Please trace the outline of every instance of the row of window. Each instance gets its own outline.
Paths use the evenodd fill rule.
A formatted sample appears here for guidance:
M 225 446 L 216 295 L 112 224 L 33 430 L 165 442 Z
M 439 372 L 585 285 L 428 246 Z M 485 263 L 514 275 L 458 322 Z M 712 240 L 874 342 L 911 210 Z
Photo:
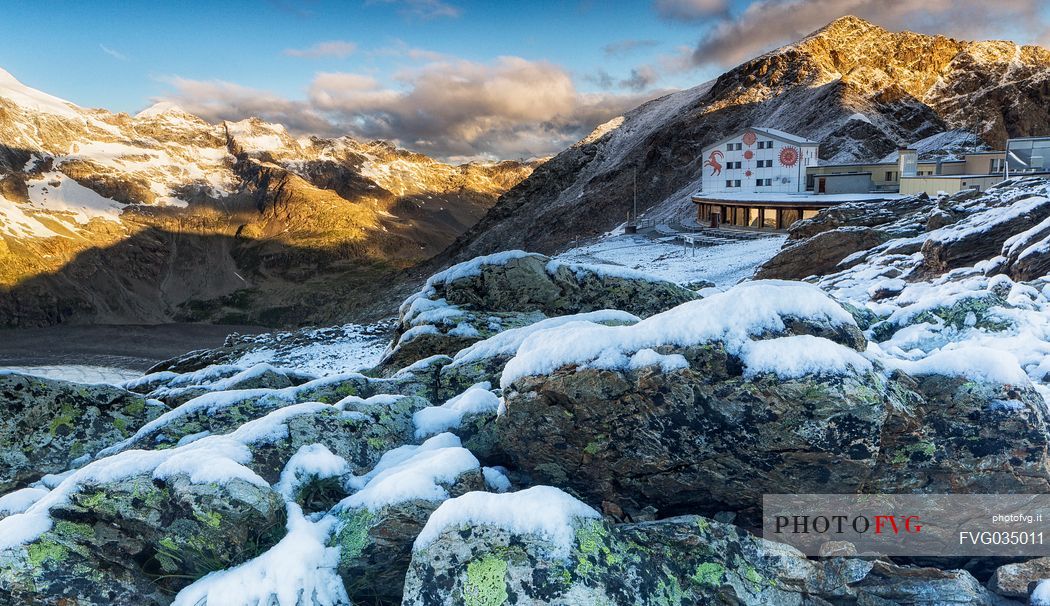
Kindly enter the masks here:
M 763 179 L 756 179 L 756 186 L 760 187 L 765 186 L 772 186 L 772 178 L 765 178 Z M 736 188 L 741 187 L 741 180 L 726 180 L 726 188 Z
M 772 149 L 774 141 L 757 141 L 757 149 Z M 726 151 L 738 151 L 742 149 L 742 143 L 736 142 L 738 143 L 728 143 L 726 147 Z
M 743 169 L 742 161 L 728 161 L 725 165 L 725 169 L 729 170 L 734 169 Z M 770 159 L 768 160 L 756 160 L 756 168 L 772 168 L 774 162 Z
M 712 215 L 719 215 L 716 220 L 719 224 L 734 225 L 744 227 L 771 229 L 787 229 L 791 224 L 800 219 L 810 219 L 818 214 L 817 210 L 790 208 L 732 207 L 717 205 L 702 204 L 698 206 L 698 222 L 706 224 L 712 221 Z

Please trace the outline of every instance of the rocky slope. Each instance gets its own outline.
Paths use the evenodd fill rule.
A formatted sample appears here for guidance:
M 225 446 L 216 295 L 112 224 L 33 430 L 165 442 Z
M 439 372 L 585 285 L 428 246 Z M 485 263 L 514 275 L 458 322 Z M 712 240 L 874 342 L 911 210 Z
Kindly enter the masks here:
M 972 42 L 906 32 L 895 33 L 853 17 L 843 17 L 800 41 L 745 62 L 711 82 L 649 102 L 596 129 L 594 133 L 541 166 L 533 175 L 505 194 L 482 221 L 457 240 L 442 258 L 453 261 L 514 247 L 551 253 L 577 238 L 599 235 L 623 222 L 632 206 L 635 177 L 640 211 L 659 203 L 680 201 L 699 188 L 702 148 L 749 125 L 773 127 L 822 141 L 821 157 L 829 161 L 878 160 L 900 146 L 957 128 L 977 133 L 985 144 L 1002 148 L 1007 138 L 1050 133 L 1050 50 L 1000 41 Z
M 879 244 L 856 251 L 832 272 L 803 281 L 763 280 L 695 291 L 620 267 L 565 263 L 521 250 L 477 258 L 438 273 L 402 305 L 395 337 L 379 365 L 368 371 L 321 374 L 267 364 L 239 365 L 247 340 L 188 356 L 120 387 L 90 387 L 8 373 L 0 376 L 0 399 L 6 412 L 0 441 L 0 604 L 246 606 L 642 604 L 942 605 L 1017 606 L 1050 571 L 1045 559 L 914 560 L 856 555 L 847 545 L 831 545 L 817 558 L 751 534 L 765 492 L 1050 494 L 1050 364 L 1050 181 L 1028 178 L 1005 183 L 985 194 L 928 199 L 922 196 L 877 206 L 832 209 L 796 226 L 796 240 L 863 226 L 881 233 Z M 335 330 L 264 339 L 269 348 L 344 347 Z
M 384 301 L 377 293 L 390 287 L 392 273 L 435 254 L 481 217 L 497 196 L 529 174 L 533 166 L 511 162 L 452 166 L 378 142 L 292 137 L 282 126 L 253 120 L 212 125 L 169 104 L 158 104 L 134 116 L 81 108 L 24 86 L 0 69 L 0 307 L 0 325 L 27 326 L 71 322 L 152 323 L 175 319 L 249 323 L 292 324 L 330 320 Z

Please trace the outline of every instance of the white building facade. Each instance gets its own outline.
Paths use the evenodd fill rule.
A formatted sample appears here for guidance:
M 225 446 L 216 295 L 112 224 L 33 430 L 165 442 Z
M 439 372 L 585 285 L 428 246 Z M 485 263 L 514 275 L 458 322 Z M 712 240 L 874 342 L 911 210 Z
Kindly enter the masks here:
M 806 187 L 806 167 L 818 165 L 819 143 L 775 129 L 755 127 L 745 130 L 705 148 L 703 152 L 703 174 L 701 192 L 706 193 L 738 193 L 747 194 L 804 192 Z

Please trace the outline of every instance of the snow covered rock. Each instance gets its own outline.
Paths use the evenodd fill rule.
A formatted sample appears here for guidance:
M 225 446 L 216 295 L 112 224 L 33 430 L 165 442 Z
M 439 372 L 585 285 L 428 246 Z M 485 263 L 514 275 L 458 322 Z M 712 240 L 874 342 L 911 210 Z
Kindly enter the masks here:
M 0 554 L 0 590 L 26 603 L 57 603 L 56 598 L 65 597 L 85 606 L 167 604 L 171 597 L 165 596 L 204 574 L 246 561 L 280 540 L 286 512 L 282 499 L 266 485 L 235 477 L 221 482 L 194 480 L 191 474 L 177 473 L 160 481 L 149 473 L 116 477 L 107 481 L 80 483 L 50 508 L 52 527 L 27 543 L 10 545 L 6 540 Z M 11 522 L 29 523 L 9 518 Z
M 360 396 L 371 397 L 379 396 L 380 401 L 399 401 L 401 391 L 412 394 L 428 391 L 429 387 L 417 383 L 415 377 L 403 377 L 397 380 L 371 379 L 355 372 L 342 375 L 333 375 L 298 385 L 279 389 L 263 388 L 223 391 L 210 391 L 194 398 L 147 424 L 126 440 L 108 449 L 105 454 L 133 448 L 148 449 L 168 447 L 206 435 L 226 434 L 234 431 L 247 421 L 260 418 L 275 410 L 296 404 L 314 402 L 334 404 L 350 398 L 360 400 Z M 415 407 L 425 406 L 426 402 L 411 394 Z
M 874 229 L 865 227 L 848 227 L 825 231 L 783 249 L 758 269 L 755 275 L 756 279 L 802 279 L 812 275 L 819 275 L 832 272 L 845 259 L 855 252 L 869 249 L 883 242 L 886 238 L 882 233 Z
M 127 438 L 140 427 L 163 413 L 167 408 L 162 404 L 113 386 L 103 385 L 88 385 L 5 372 L 0 372 L 0 425 L 0 494 L 25 485 L 47 474 L 63 472 L 73 466 L 76 460 Z
M 623 327 L 573 326 L 538 333 L 526 339 L 501 375 L 506 409 L 489 428 L 512 469 L 531 474 L 534 481 L 567 487 L 592 504 L 610 501 L 636 518 L 657 511 L 711 513 L 731 509 L 753 517 L 764 492 L 854 492 L 871 488 L 985 492 L 1050 492 L 1045 418 L 1040 398 L 1019 366 L 979 352 L 948 353 L 913 363 L 857 353 L 866 346 L 852 315 L 815 287 L 799 283 L 755 281 Z
M 210 367 L 199 371 L 178 376 L 148 393 L 148 397 L 160 400 L 173 407 L 184 403 L 198 396 L 213 392 L 255 389 L 279 389 L 303 384 L 317 377 L 290 369 L 276 368 L 264 363 L 260 363 L 248 368 L 236 366 L 226 366 Z
M 371 472 L 350 480 L 359 490 L 339 503 L 332 511 L 337 521 L 328 544 L 341 550 L 337 572 L 343 579 L 352 599 L 367 603 L 380 599 L 390 603 L 400 603 L 413 543 L 431 514 L 446 499 L 485 489 L 485 483 L 478 460 L 450 434 L 441 434 L 417 446 L 406 446 L 389 451 Z
M 536 253 L 506 251 L 460 263 L 430 277 L 422 289 L 403 303 L 400 312 L 400 323 L 395 338 L 378 369 L 385 374 L 435 354 L 452 355 L 471 344 L 507 330 L 532 324 L 551 316 L 559 316 L 604 310 L 620 310 L 644 317 L 696 298 L 695 292 L 623 267 L 599 265 L 566 264 Z
M 473 385 L 484 382 L 498 386 L 503 368 L 514 356 L 525 339 L 538 332 L 572 324 L 587 323 L 606 325 L 627 325 L 636 323 L 640 318 L 626 312 L 611 310 L 600 310 L 591 312 L 549 318 L 518 328 L 510 328 L 461 350 L 447 363 L 440 368 L 439 378 L 440 388 L 439 399 L 445 399 L 461 393 Z
M 863 578 L 872 564 L 860 560 L 846 561 L 836 569 L 813 563 L 792 548 L 758 539 L 732 526 L 691 515 L 648 523 L 609 525 L 600 520 L 596 512 L 557 489 L 539 486 L 519 492 L 500 495 L 473 493 L 443 503 L 417 540 L 405 586 L 404 606 L 588 604 L 692 604 L 729 603 L 750 605 L 769 604 L 809 604 L 806 593 L 847 593 L 846 584 Z
M 995 207 L 988 211 L 976 213 L 957 223 L 931 232 L 921 248 L 926 269 L 936 274 L 941 274 L 951 269 L 968 266 L 982 260 L 990 259 L 999 254 L 1004 244 L 1015 235 L 1031 229 L 1050 216 L 1050 198 L 1036 193 L 1021 192 L 1009 196 L 1002 208 Z M 999 185 L 1000 190 L 1008 185 Z

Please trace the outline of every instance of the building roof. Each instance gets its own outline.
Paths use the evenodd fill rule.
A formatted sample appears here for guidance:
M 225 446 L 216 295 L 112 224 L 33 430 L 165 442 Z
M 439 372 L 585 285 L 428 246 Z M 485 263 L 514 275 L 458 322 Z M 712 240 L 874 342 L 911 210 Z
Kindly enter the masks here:
M 703 148 L 704 153 L 710 149 L 721 146 L 732 140 L 737 138 L 749 130 L 764 134 L 769 137 L 797 145 L 819 145 L 819 142 L 814 141 L 795 135 L 776 129 L 764 127 L 750 127 L 739 131 L 714 143 L 708 145 Z
M 1008 139 L 1008 146 L 1010 142 L 1021 141 L 1044 140 L 1050 139 L 1050 135 L 1042 135 L 1044 136 L 1022 137 L 1012 138 Z

